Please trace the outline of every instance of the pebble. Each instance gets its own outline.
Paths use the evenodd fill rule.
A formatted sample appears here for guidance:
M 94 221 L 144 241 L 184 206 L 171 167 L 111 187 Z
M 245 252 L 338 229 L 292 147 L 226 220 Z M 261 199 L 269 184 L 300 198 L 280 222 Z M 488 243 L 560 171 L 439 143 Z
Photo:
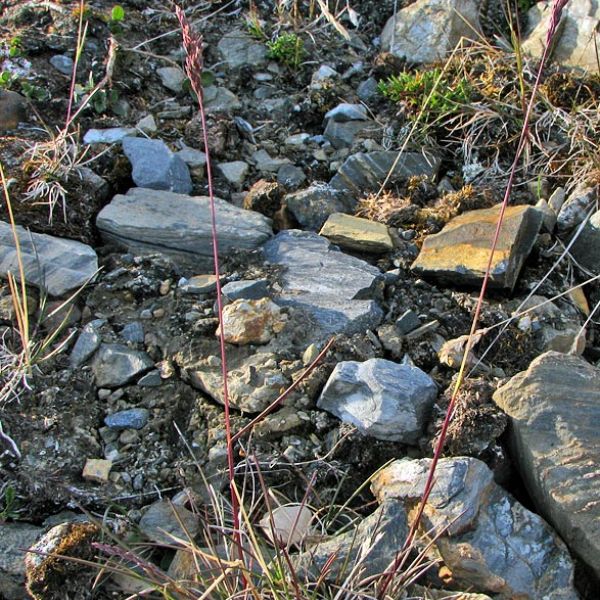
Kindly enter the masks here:
M 121 336 L 127 341 L 135 344 L 144 342 L 144 329 L 142 324 L 138 321 L 134 321 L 129 323 L 124 326 L 121 332 Z
M 159 370 L 153 370 L 148 373 L 140 378 L 138 382 L 138 386 L 145 387 L 159 387 L 162 383 L 162 378 Z
M 49 60 L 50 64 L 57 70 L 63 74 L 68 76 L 72 75 L 73 65 L 74 64 L 73 59 L 67 56 L 63 55 L 53 55 Z
M 107 482 L 109 478 L 109 474 L 112 467 L 112 461 L 104 459 L 93 459 L 87 458 L 82 474 L 82 478 L 92 481 L 103 483 Z
M 130 429 L 142 429 L 147 424 L 149 417 L 149 411 L 144 408 L 133 408 L 108 415 L 104 420 L 105 425 L 110 428 L 115 430 Z

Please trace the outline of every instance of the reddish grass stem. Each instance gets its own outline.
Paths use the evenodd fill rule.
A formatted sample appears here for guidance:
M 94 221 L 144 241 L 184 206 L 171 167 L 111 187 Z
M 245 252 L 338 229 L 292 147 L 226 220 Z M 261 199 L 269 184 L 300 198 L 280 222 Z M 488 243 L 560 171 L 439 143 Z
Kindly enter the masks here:
M 481 312 L 491 273 L 492 264 L 504 218 L 512 190 L 517 167 L 528 140 L 528 126 L 544 68 L 560 19 L 562 11 L 569 0 L 554 0 L 546 37 L 545 47 L 539 65 L 531 96 L 526 111 L 519 141 L 511 169 L 492 242 L 488 261 L 474 314 L 468 339 L 464 351 L 462 362 L 439 436 L 436 444 L 425 487 L 422 495 L 417 513 L 412 523 L 402 550 L 404 551 L 413 544 L 426 505 L 435 482 L 435 473 L 445 442 L 448 430 L 454 411 L 457 398 L 463 382 L 469 354 L 473 346 Z M 385 597 L 385 593 L 401 563 L 402 552 L 385 575 L 377 595 L 380 600 Z

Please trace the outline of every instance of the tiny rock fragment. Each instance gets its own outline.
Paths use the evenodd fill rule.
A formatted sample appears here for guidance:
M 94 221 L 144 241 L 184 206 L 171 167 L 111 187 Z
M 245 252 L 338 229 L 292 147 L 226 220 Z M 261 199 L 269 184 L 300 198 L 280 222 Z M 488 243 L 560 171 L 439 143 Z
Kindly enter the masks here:
M 102 483 L 106 483 L 109 479 L 109 474 L 113 464 L 112 461 L 103 459 L 91 459 L 87 458 L 81 477 L 85 479 Z

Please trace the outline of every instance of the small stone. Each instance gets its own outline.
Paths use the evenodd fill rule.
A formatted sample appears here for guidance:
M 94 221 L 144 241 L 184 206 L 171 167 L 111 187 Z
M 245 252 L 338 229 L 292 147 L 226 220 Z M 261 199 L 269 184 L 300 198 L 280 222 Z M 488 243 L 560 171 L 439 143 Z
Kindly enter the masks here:
M 373 221 L 340 213 L 332 213 L 321 229 L 320 234 L 342 248 L 361 252 L 374 253 L 384 253 L 393 250 L 393 243 L 386 225 Z
M 233 162 L 220 163 L 216 166 L 225 179 L 232 185 L 238 189 L 241 189 L 249 169 L 249 165 L 243 161 L 231 161 Z
M 53 55 L 49 60 L 50 64 L 56 69 L 63 74 L 68 76 L 72 76 L 73 66 L 73 59 L 67 56 L 63 55 Z
M 240 299 L 257 300 L 268 296 L 268 281 L 265 279 L 261 279 L 257 280 L 245 280 L 227 283 L 222 289 L 223 295 L 231 301 L 234 301 Z
M 223 308 L 223 325 L 225 342 L 242 345 L 267 343 L 274 336 L 282 331 L 287 321 L 286 316 L 281 313 L 281 308 L 268 298 L 264 298 L 257 300 L 251 300 L 239 299 Z M 215 335 L 222 335 L 220 326 Z
M 201 275 L 196 275 L 186 280 L 184 284 L 179 286 L 182 292 L 186 294 L 195 294 L 193 295 L 209 294 L 217 290 L 217 277 L 213 274 L 203 274 Z
M 171 283 L 172 283 L 170 279 L 166 279 L 168 280 L 161 281 L 159 288 L 159 294 L 162 296 L 166 296 L 169 292 L 171 288 Z
M 304 171 L 300 168 L 290 164 L 286 164 L 281 166 L 277 173 L 277 182 L 288 190 L 292 190 L 296 189 L 302 185 L 306 179 Z
M 139 524 L 140 531 L 155 543 L 171 546 L 175 545 L 188 544 L 199 531 L 199 517 L 182 506 L 177 506 L 165 500 L 161 500 L 151 505 L 141 518 Z
M 366 104 L 370 104 L 378 100 L 381 96 L 379 91 L 377 79 L 371 77 L 364 81 L 358 86 L 357 90 L 357 94 L 360 100 Z
M 242 67 L 247 65 L 253 68 L 259 67 L 265 63 L 267 59 L 267 49 L 265 45 L 255 40 L 245 32 L 240 30 L 234 30 L 223 35 L 217 45 L 218 50 L 227 64 L 232 69 Z
M 310 134 L 306 133 L 299 133 L 288 136 L 284 141 L 284 144 L 290 146 L 295 147 L 304 145 L 310 138 Z
M 138 129 L 144 133 L 149 134 L 154 133 L 158 130 L 154 116 L 152 114 L 148 114 L 137 122 L 136 127 Z
M 574 229 L 584 221 L 591 207 L 595 206 L 599 198 L 596 188 L 581 183 L 569 194 L 562 206 L 557 217 L 557 228 L 560 233 L 565 233 Z
M 252 159 L 258 171 L 269 172 L 275 173 L 284 165 L 292 163 L 288 158 L 272 158 L 266 150 L 260 149 L 252 154 Z
M 341 103 L 326 113 L 324 119 L 326 121 L 330 119 L 337 122 L 360 121 L 368 120 L 367 109 L 361 104 L 357 104 Z
M 162 378 L 159 370 L 153 370 L 146 374 L 141 377 L 138 381 L 137 385 L 143 387 L 157 387 L 162 385 Z
M 547 202 L 542 198 L 536 203 L 535 208 L 541 212 L 542 216 L 542 227 L 546 232 L 552 233 L 556 224 L 557 217 L 555 213 L 549 206 Z
M 144 342 L 144 328 L 142 324 L 138 321 L 134 321 L 124 326 L 121 332 L 121 335 L 125 341 L 135 344 L 142 343 Z
M 163 86 L 176 93 L 180 93 L 183 89 L 183 84 L 186 77 L 181 68 L 168 66 L 157 69 L 157 73 L 161 80 Z
M 308 346 L 304 352 L 302 356 L 302 361 L 304 366 L 308 366 L 315 360 L 319 353 L 319 349 L 317 345 L 313 343 Z
M 27 103 L 24 97 L 16 92 L 8 90 L 0 89 L 0 131 L 4 131 L 16 129 L 19 123 L 27 120 Z
M 91 459 L 87 458 L 81 477 L 85 479 L 101 483 L 106 483 L 109 479 L 109 474 L 113 464 L 110 460 L 100 459 Z
M 160 307 L 161 308 L 157 308 L 152 311 L 152 314 L 154 318 L 159 319 L 164 317 L 166 313 L 166 311 L 164 308 Z
M 205 88 L 205 108 L 207 112 L 219 112 L 239 110 L 242 106 L 242 105 L 239 99 L 233 92 L 226 88 L 222 87 L 211 86 L 210 88 Z
M 318 88 L 322 87 L 322 84 L 330 80 L 334 79 L 339 78 L 339 73 L 334 69 L 328 65 L 321 65 L 313 74 L 311 78 L 311 88 Z
M 92 145 L 97 144 L 106 144 L 121 143 L 124 138 L 137 135 L 137 131 L 135 128 L 119 127 L 114 128 L 100 129 L 91 129 L 86 132 L 83 139 L 84 144 Z
M 558 187 L 553 192 L 548 200 L 548 204 L 555 214 L 558 215 L 566 198 L 566 193 L 564 187 Z
M 129 429 L 122 431 L 119 437 L 119 442 L 123 445 L 130 445 L 139 442 L 140 436 L 136 430 Z
M 134 408 L 114 413 L 105 417 L 104 422 L 107 427 L 117 430 L 128 429 L 142 429 L 147 424 L 149 417 L 149 413 L 148 409 L 142 408 Z
M 356 136 L 362 131 L 372 126 L 372 121 L 347 121 L 341 122 L 331 119 L 328 122 L 324 132 L 324 137 L 328 140 L 332 147 L 338 150 L 346 148 L 350 148 L 353 144 Z
M 101 388 L 114 388 L 125 385 L 154 367 L 154 363 L 150 357 L 144 352 L 132 350 L 126 346 L 119 344 L 102 344 L 92 363 L 92 369 L 96 378 L 96 385 Z
M 101 344 L 101 338 L 94 324 L 88 323 L 79 335 L 70 355 L 70 366 L 73 368 L 78 368 L 90 358 L 94 354 Z
M 203 152 L 186 146 L 179 151 L 175 154 L 180 157 L 190 168 L 194 169 L 206 166 L 206 154 Z
M 421 325 L 420 320 L 418 316 L 413 310 L 409 309 L 402 314 L 395 322 L 395 327 L 400 335 L 404 335 L 412 331 Z

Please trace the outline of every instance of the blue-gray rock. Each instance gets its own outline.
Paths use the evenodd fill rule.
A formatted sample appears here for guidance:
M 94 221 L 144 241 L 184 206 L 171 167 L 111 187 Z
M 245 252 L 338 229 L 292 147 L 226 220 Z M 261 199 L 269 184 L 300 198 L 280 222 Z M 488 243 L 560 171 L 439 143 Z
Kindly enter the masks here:
M 584 221 L 588 213 L 593 206 L 597 206 L 599 200 L 599 196 L 596 187 L 589 186 L 584 183 L 580 183 L 569 194 L 558 212 L 556 225 L 559 233 L 564 233 L 572 230 Z
M 327 123 L 326 127 L 324 131 L 324 136 L 335 149 L 347 148 L 351 147 L 357 134 L 364 130 L 368 129 L 374 125 L 373 121 L 367 120 L 363 120 L 337 121 L 331 118 Z
M 231 301 L 234 301 L 240 299 L 246 299 L 257 300 L 268 296 L 268 283 L 266 279 L 261 279 L 257 280 L 246 280 L 231 282 L 227 283 L 222 289 L 223 295 Z
M 149 417 L 149 410 L 144 408 L 133 408 L 114 413 L 105 417 L 104 421 L 105 425 L 114 430 L 133 429 L 140 430 L 147 424 Z
M 212 86 L 205 88 L 205 108 L 207 112 L 233 111 L 241 108 L 242 104 L 238 97 L 228 89 L 220 86 Z
M 241 30 L 235 30 L 225 34 L 220 40 L 217 45 L 218 50 L 227 64 L 231 68 L 236 68 L 244 66 L 257 67 L 265 63 L 267 59 L 267 49 L 265 45 L 257 41 Z
M 123 127 L 115 127 L 117 128 L 97 129 L 91 129 L 86 132 L 83 139 L 84 143 L 89 145 L 98 144 L 107 144 L 120 143 L 127 137 L 136 136 L 138 132 L 135 128 Z
M 416 547 L 422 550 L 425 540 L 435 536 L 434 546 L 451 572 L 454 582 L 462 589 L 469 587 L 482 592 L 493 593 L 495 598 L 517 598 L 524 600 L 538 600 L 545 598 L 556 600 L 578 600 L 578 595 L 573 586 L 573 563 L 563 542 L 541 517 L 525 508 L 493 481 L 493 474 L 485 463 L 473 458 L 441 458 L 436 469 L 434 484 L 416 538 Z M 431 459 L 416 460 L 402 459 L 392 463 L 373 476 L 371 488 L 379 502 L 400 501 L 408 514 L 414 514 L 421 500 L 428 476 Z
M 166 500 L 160 500 L 151 505 L 140 519 L 139 526 L 140 531 L 156 544 L 172 547 L 178 538 L 183 543 L 194 538 L 200 528 L 198 515 L 179 505 L 174 504 Z
M 360 100 L 368 104 L 373 102 L 377 100 L 380 96 L 377 80 L 371 76 L 370 78 L 362 82 L 359 85 L 357 89 L 357 94 Z
M 186 146 L 179 151 L 175 153 L 192 169 L 200 167 L 204 167 L 206 164 L 206 154 L 203 152 Z
M 27 597 L 24 587 L 26 569 L 24 560 L 26 550 L 34 545 L 37 540 L 44 534 L 44 528 L 27 523 L 21 522 L 8 523 L 3 520 L 0 524 L 0 597 L 10 600 L 20 600 Z
M 132 164 L 132 179 L 138 187 L 160 190 L 166 190 L 178 193 L 189 194 L 192 190 L 192 183 L 187 165 L 180 157 L 176 155 L 160 140 L 132 137 L 125 137 L 122 141 L 123 151 Z
M 383 440 L 401 442 L 407 444 L 416 444 L 421 434 L 438 391 L 435 382 L 418 367 L 398 364 L 389 360 L 374 358 L 364 362 L 346 361 L 337 364 L 325 386 L 317 403 L 318 407 L 330 412 L 345 422 L 353 424 L 364 434 Z
M 507 383 L 496 391 L 492 399 L 510 417 L 509 442 L 518 470 L 537 509 L 556 529 L 573 552 L 592 569 L 596 577 L 600 579 L 600 481 L 598 474 L 600 459 L 600 445 L 598 433 L 600 418 L 600 370 L 579 357 L 551 351 L 541 355 L 533 361 L 527 370 L 516 375 Z
M 277 182 L 289 190 L 296 190 L 306 179 L 306 175 L 302 169 L 291 164 L 284 164 L 279 169 L 277 173 Z
M 186 77 L 182 69 L 178 67 L 167 66 L 157 69 L 157 73 L 161 80 L 162 85 L 173 92 L 178 93 L 183 90 L 183 84 Z
M 595 273 L 600 275 L 600 211 L 596 211 L 584 226 L 571 248 L 571 252 L 573 256 L 582 266 Z
M 288 158 L 272 158 L 266 150 L 260 149 L 252 154 L 252 158 L 257 170 L 267 172 L 276 172 L 284 165 L 292 163 Z
M 342 103 L 325 113 L 324 120 L 326 121 L 330 120 L 338 122 L 359 121 L 364 121 L 369 119 L 366 108 L 361 104 Z
M 297 221 L 303 228 L 312 231 L 319 231 L 329 216 L 335 213 L 352 213 L 356 205 L 356 199 L 351 197 L 344 191 L 340 191 L 328 184 L 322 183 L 313 183 L 306 189 L 288 194 L 284 197 L 284 203 Z
M 238 189 L 241 189 L 249 169 L 248 163 L 241 161 L 231 161 L 231 162 L 218 163 L 217 168 L 224 178 L 232 185 Z
M 409 309 L 402 314 L 395 322 L 395 327 L 400 335 L 404 335 L 415 329 L 420 326 L 421 322 L 417 314 L 413 311 Z
M 142 323 L 138 321 L 133 321 L 125 325 L 121 331 L 121 336 L 125 341 L 136 344 L 144 342 L 144 329 Z
M 92 362 L 92 369 L 96 379 L 96 386 L 102 388 L 114 388 L 126 385 L 154 367 L 154 363 L 148 354 L 144 352 L 133 350 L 121 344 L 102 344 Z
M 285 267 L 281 279 L 282 291 L 276 300 L 279 304 L 290 305 L 307 312 L 314 321 L 313 341 L 337 333 L 353 334 L 377 327 L 384 314 L 375 299 L 382 275 L 378 269 L 364 261 L 341 252 L 324 238 L 316 234 L 297 230 L 287 230 L 280 233 L 263 246 L 265 258 L 272 264 Z
M 65 55 L 53 55 L 49 60 L 50 64 L 56 69 L 63 74 L 68 76 L 72 76 L 73 64 L 74 64 L 73 59 Z
M 313 74 L 311 78 L 311 82 L 310 87 L 314 89 L 318 89 L 328 82 L 340 77 L 339 73 L 331 67 L 327 65 L 321 65 Z
M 97 218 L 96 224 L 105 241 L 116 243 L 134 253 L 143 252 L 159 252 L 176 258 L 195 262 L 195 268 L 210 268 L 212 264 L 212 241 L 209 197 L 190 197 L 190 196 L 140 188 L 133 188 L 125 195 L 116 195 L 110 203 L 102 209 Z M 216 218 L 220 253 L 223 257 L 235 249 L 255 249 L 272 235 L 271 220 L 256 212 L 238 208 L 218 198 L 215 199 L 217 214 Z
M 137 385 L 141 387 L 159 387 L 162 383 L 162 378 L 159 370 L 152 370 L 144 375 L 138 380 Z
M 58 238 L 50 235 L 33 233 L 17 225 L 15 229 L 19 241 L 22 262 L 26 281 L 53 296 L 61 296 L 82 287 L 94 278 L 98 270 L 98 261 L 96 253 L 90 246 L 77 241 Z M 0 276 L 5 277 L 10 272 L 19 280 L 19 269 L 13 231 L 9 223 L 0 221 Z
M 390 151 L 377 151 L 366 153 L 356 153 L 347 158 L 330 182 L 331 187 L 341 191 L 345 191 L 357 197 L 367 192 L 377 190 L 390 171 L 394 167 L 388 183 L 392 184 L 402 179 L 416 175 L 424 175 L 430 178 L 434 178 L 440 167 L 441 161 L 438 157 L 431 155 L 425 156 L 421 153 L 405 152 L 394 166 L 398 156 L 398 152 Z
M 97 330 L 98 328 L 98 321 L 86 324 L 73 347 L 69 359 L 71 368 L 76 368 L 80 366 L 84 363 L 94 354 L 101 344 L 101 337 Z M 101 325 L 104 321 L 100 320 Z

